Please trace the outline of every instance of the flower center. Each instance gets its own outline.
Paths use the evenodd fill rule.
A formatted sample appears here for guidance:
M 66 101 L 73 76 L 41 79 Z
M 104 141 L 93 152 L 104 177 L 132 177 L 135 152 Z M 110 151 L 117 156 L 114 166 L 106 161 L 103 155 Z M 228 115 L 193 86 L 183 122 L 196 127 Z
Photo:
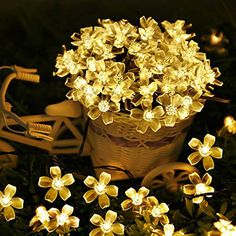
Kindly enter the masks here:
M 6 207 L 10 205 L 11 199 L 10 197 L 6 196 L 5 196 L 1 198 L 0 201 L 1 205 L 4 207 Z
M 185 107 L 188 107 L 192 105 L 192 98 L 189 96 L 185 96 L 183 102 L 183 104 L 181 104 Z
M 145 120 L 149 122 L 151 122 L 153 120 L 154 116 L 153 112 L 151 111 L 144 111 L 144 116 L 143 114 L 144 120 Z
M 137 193 L 132 197 L 132 203 L 137 206 L 142 204 L 143 200 L 142 196 Z
M 202 145 L 199 150 L 201 156 L 205 157 L 205 156 L 209 155 L 210 147 Z
M 94 91 L 92 87 L 88 86 L 86 86 L 84 90 L 84 91 L 86 95 L 86 96 L 90 96 L 94 94 Z
M 101 226 L 102 231 L 105 233 L 109 233 L 112 229 L 112 223 L 108 221 L 109 222 L 104 222 Z
M 173 105 L 170 105 L 166 106 L 165 110 L 166 109 L 167 116 L 168 115 L 176 115 L 177 110 L 175 106 Z
M 57 216 L 57 218 L 58 224 L 62 226 L 63 225 L 66 223 L 67 223 L 68 219 L 68 215 L 64 214 L 66 213 L 61 213 L 61 214 Z
M 36 209 L 36 213 L 39 218 L 40 222 L 43 223 L 48 222 L 50 220 L 49 217 L 48 213 L 43 207 L 39 207 Z
M 53 179 L 52 186 L 54 189 L 59 190 L 64 186 L 64 185 L 61 179 L 59 178 L 55 178 L 57 179 Z
M 107 80 L 107 76 L 106 72 L 100 72 L 98 76 L 99 81 L 104 84 L 105 84 Z
M 98 184 L 95 188 L 96 193 L 99 195 L 104 194 L 106 191 L 106 185 L 102 184 Z
M 206 185 L 202 183 L 200 183 L 195 186 L 196 190 L 196 194 L 198 195 L 206 193 Z
M 156 206 L 154 206 L 151 212 L 152 216 L 155 217 L 160 217 L 161 213 L 160 209 Z
M 116 88 L 114 90 L 114 94 L 119 95 L 121 94 L 122 90 L 121 86 L 116 86 Z
M 108 111 L 110 106 L 109 105 L 108 101 L 104 101 L 104 100 L 100 102 L 99 101 L 98 107 L 101 112 L 107 112 Z

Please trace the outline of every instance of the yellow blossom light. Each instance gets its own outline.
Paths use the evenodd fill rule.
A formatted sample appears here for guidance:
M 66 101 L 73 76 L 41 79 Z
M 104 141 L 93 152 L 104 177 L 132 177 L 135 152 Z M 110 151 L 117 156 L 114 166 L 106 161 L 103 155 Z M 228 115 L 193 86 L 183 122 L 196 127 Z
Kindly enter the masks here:
M 105 215 L 105 219 L 103 219 L 100 215 L 96 214 L 93 215 L 90 219 L 91 223 L 98 227 L 94 229 L 90 232 L 89 236 L 102 235 L 100 236 L 111 235 L 124 235 L 124 225 L 123 225 L 119 223 L 115 223 L 117 217 L 117 213 L 111 210 L 108 210 Z
M 114 185 L 108 185 L 111 179 L 111 175 L 105 172 L 102 172 L 99 177 L 99 181 L 97 181 L 94 177 L 90 176 L 87 177 L 84 181 L 84 182 L 87 187 L 92 188 L 92 189 L 86 192 L 83 196 L 84 200 L 85 198 L 86 203 L 90 203 L 93 202 L 98 196 L 98 201 L 99 205 L 102 209 L 110 206 L 110 201 L 108 196 L 116 197 L 118 194 L 118 187 Z
M 71 36 L 73 40 L 72 44 L 77 48 L 68 50 L 64 49 L 63 54 L 58 55 L 56 61 L 56 70 L 55 74 L 62 78 L 68 75 L 72 78 L 67 80 L 66 85 L 72 89 L 67 95 L 68 98 L 79 102 L 87 108 L 89 116 L 93 121 L 101 117 L 103 122 L 107 125 L 113 122 L 113 117 L 116 112 L 124 112 L 130 115 L 131 120 L 137 125 L 137 131 L 145 134 L 148 126 L 156 133 L 163 126 L 173 126 L 182 120 L 202 110 L 206 96 L 213 96 L 211 92 L 213 85 L 222 86 L 221 82 L 216 79 L 220 74 L 218 70 L 211 67 L 205 53 L 199 52 L 199 44 L 190 39 L 196 34 L 185 32 L 190 25 L 185 25 L 185 21 L 179 20 L 173 23 L 166 21 L 161 22 L 162 27 L 152 18 L 142 16 L 140 20 L 140 26 L 136 27 L 124 19 L 116 22 L 109 19 L 98 19 L 99 26 L 82 28 L 79 33 L 75 33 Z M 140 127 L 140 122 L 136 122 L 136 117 L 133 117 L 132 109 L 138 109 L 144 112 L 147 109 L 154 109 L 160 105 L 165 112 L 160 119 L 154 119 L 146 113 L 141 119 L 150 122 L 153 124 Z M 211 38 L 212 44 L 218 44 L 223 36 L 214 34 Z M 200 96 L 195 96 L 197 92 Z
M 229 133 L 234 134 L 236 134 L 236 122 L 234 118 L 235 117 L 230 116 L 226 116 L 228 117 L 225 117 L 224 121 L 224 125 Z
M 220 159 L 222 156 L 223 151 L 221 148 L 217 147 L 213 147 L 213 146 L 215 142 L 215 136 L 208 134 L 204 137 L 204 139 L 203 143 L 199 140 L 196 138 L 192 138 L 189 143 L 188 143 L 191 148 L 195 150 L 196 151 L 192 153 L 188 156 L 188 160 L 192 166 L 196 164 L 203 159 L 203 165 L 205 170 L 207 171 L 213 169 L 214 169 L 214 163 L 212 158 Z
M 71 173 L 67 174 L 62 177 L 61 174 L 61 169 L 57 166 L 52 166 L 54 167 L 50 167 L 50 172 L 51 178 L 46 176 L 42 176 L 39 178 L 38 185 L 43 188 L 49 188 L 45 196 L 45 200 L 46 200 L 50 202 L 54 202 L 58 195 L 65 201 L 66 200 L 71 196 L 71 192 L 70 191 L 66 186 L 68 186 L 74 183 L 74 181 L 75 181 L 73 176 Z
M 18 197 L 14 197 L 15 194 L 17 189 L 16 188 L 15 186 L 8 184 L 5 188 L 3 192 L 1 190 L 0 193 L 0 212 L 4 211 L 3 212 L 3 215 L 7 222 L 8 221 L 15 219 L 15 212 L 13 208 L 20 209 L 24 208 L 23 207 L 24 201 L 23 199 Z

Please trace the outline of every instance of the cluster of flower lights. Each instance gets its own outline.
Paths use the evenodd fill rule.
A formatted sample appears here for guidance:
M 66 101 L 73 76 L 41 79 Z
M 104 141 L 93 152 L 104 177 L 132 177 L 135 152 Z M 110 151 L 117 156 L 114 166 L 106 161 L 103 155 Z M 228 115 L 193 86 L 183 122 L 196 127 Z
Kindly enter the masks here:
M 177 236 L 190 235 L 185 229 L 176 230 L 174 225 L 168 217 L 169 207 L 165 202 L 160 203 L 156 196 L 149 196 L 149 189 L 142 187 L 137 191 L 131 187 L 125 191 L 126 199 L 122 201 L 120 207 L 123 212 L 132 212 L 136 223 L 141 226 L 144 235 L 157 236 Z M 45 230 L 49 233 L 55 232 L 59 235 L 69 235 L 71 231 L 79 227 L 79 218 L 72 215 L 75 207 L 65 204 L 61 210 L 53 207 L 48 210 L 42 205 L 37 207 L 34 215 L 29 224 L 32 228 L 33 232 L 39 232 Z M 99 207 L 103 209 L 110 207 L 111 203 L 110 198 L 116 198 L 118 195 L 118 187 L 114 185 L 110 185 L 111 175 L 102 171 L 98 180 L 91 176 L 87 176 L 83 183 L 90 189 L 84 193 L 83 198 L 88 205 L 97 199 Z M 75 182 L 73 175 L 69 173 L 62 176 L 61 170 L 57 165 L 50 168 L 50 177 L 46 176 L 39 177 L 38 185 L 43 188 L 49 188 L 45 195 L 45 200 L 51 203 L 53 203 L 59 195 L 62 200 L 66 201 L 72 195 L 68 187 Z M 191 165 L 195 165 L 202 160 L 206 171 L 212 170 L 214 166 L 213 158 L 221 159 L 223 152 L 221 148 L 213 146 L 215 142 L 215 136 L 207 134 L 202 142 L 196 138 L 190 139 L 189 146 L 195 151 L 189 155 L 188 160 Z M 193 204 L 199 206 L 203 205 L 208 206 L 208 203 L 204 197 L 212 197 L 214 193 L 214 188 L 210 185 L 212 181 L 211 175 L 207 172 L 201 177 L 198 173 L 194 172 L 189 175 L 190 184 L 186 184 L 181 187 L 185 198 Z M 95 227 L 89 234 L 91 236 L 124 235 L 125 231 L 129 236 L 129 228 L 126 229 L 124 225 L 120 222 L 117 212 L 109 210 L 105 212 L 104 217 L 96 213 L 91 216 L 90 221 Z M 0 211 L 7 221 L 15 219 L 15 212 L 13 208 L 19 209 L 23 209 L 23 199 L 14 196 L 16 192 L 16 187 L 8 184 L 3 192 L 0 191 Z M 207 233 L 208 236 L 236 236 L 236 228 L 227 217 L 219 213 L 215 213 L 219 220 L 213 223 L 211 228 Z
M 205 99 L 212 96 L 213 85 L 223 85 L 217 78 L 220 74 L 217 68 L 211 68 L 210 63 L 205 54 L 199 51 L 198 43 L 190 39 L 195 35 L 185 32 L 191 25 L 185 25 L 185 21 L 177 20 L 174 24 L 164 20 L 160 26 L 153 18 L 140 17 L 140 27 L 134 26 L 125 19 L 115 23 L 109 19 L 99 21 L 100 26 L 82 28 L 79 33 L 72 34 L 73 44 L 77 48 L 68 50 L 64 47 L 64 53 L 57 56 L 56 66 L 57 70 L 55 74 L 60 77 L 69 76 L 66 82 L 67 87 L 72 88 L 67 97 L 81 103 L 87 108 L 89 117 L 93 120 L 101 117 L 104 123 L 108 124 L 114 122 L 114 115 L 119 112 L 128 114 L 140 133 L 145 133 L 149 128 L 155 132 L 163 126 L 174 126 L 176 122 L 183 120 L 202 109 Z

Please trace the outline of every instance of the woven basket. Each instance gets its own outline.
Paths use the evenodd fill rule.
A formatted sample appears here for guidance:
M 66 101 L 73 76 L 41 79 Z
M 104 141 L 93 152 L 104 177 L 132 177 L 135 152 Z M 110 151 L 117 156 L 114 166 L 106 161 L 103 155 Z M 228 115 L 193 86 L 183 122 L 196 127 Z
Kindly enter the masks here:
M 120 168 L 129 172 L 133 175 L 134 178 L 144 177 L 147 173 L 157 166 L 167 163 L 175 161 L 178 157 L 182 148 L 183 143 L 187 133 L 187 129 L 190 125 L 194 116 L 193 114 L 187 119 L 181 121 L 173 127 L 163 127 L 155 133 L 150 128 L 145 134 L 141 134 L 136 131 L 136 125 L 131 120 L 129 116 L 123 113 L 118 113 L 114 115 L 114 120 L 113 124 L 105 125 L 102 120 L 101 117 L 93 121 L 91 119 L 88 131 L 88 140 L 91 146 L 91 158 L 94 167 L 109 166 Z M 95 168 L 97 176 L 103 171 L 105 171 L 111 174 L 113 180 L 127 179 L 128 175 L 124 171 L 116 170 L 111 170 L 99 168 Z

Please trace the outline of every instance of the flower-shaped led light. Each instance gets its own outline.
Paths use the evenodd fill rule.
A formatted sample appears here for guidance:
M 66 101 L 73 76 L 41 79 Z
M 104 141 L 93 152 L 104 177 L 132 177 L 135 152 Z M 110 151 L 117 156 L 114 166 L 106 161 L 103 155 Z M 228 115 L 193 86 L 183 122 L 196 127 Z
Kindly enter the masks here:
M 124 225 L 123 225 L 119 223 L 113 223 L 115 222 L 117 217 L 117 213 L 113 211 L 109 210 L 106 212 L 105 219 L 103 219 L 100 215 L 96 214 L 93 215 L 90 219 L 91 223 L 96 226 L 99 226 L 90 232 L 89 236 L 95 236 L 99 235 L 101 236 L 105 236 L 112 235 L 110 236 L 119 235 L 124 235 Z
M 224 121 L 224 125 L 229 133 L 234 134 L 236 134 L 236 123 L 235 119 L 231 116 L 226 116 L 228 117 L 225 117 Z
M 154 229 L 151 234 L 151 236 L 184 236 L 185 234 L 184 232 L 180 230 L 181 231 L 175 231 L 175 228 L 173 224 L 166 224 L 163 226 L 163 230 L 159 229 Z
M 0 193 L 0 213 L 3 209 L 3 214 L 5 219 L 8 221 L 15 219 L 15 212 L 13 208 L 20 209 L 24 208 L 23 207 L 24 200 L 21 198 L 17 197 L 13 197 L 15 194 L 17 189 L 15 186 L 8 184 L 5 188 L 3 192 L 1 190 Z
M 38 206 L 35 212 L 37 214 L 30 220 L 29 227 L 32 227 L 33 225 L 33 231 L 38 232 L 44 229 L 46 229 L 47 225 L 50 220 L 50 218 L 47 210 L 46 207 L 42 206 Z
M 160 106 L 158 106 L 152 109 L 150 108 L 143 110 L 136 108 L 132 109 L 131 112 L 130 116 L 135 119 L 137 120 L 137 131 L 143 134 L 146 132 L 149 127 L 155 132 L 157 132 L 161 127 L 161 118 L 164 114 L 165 113 L 162 107 Z
M 65 204 L 67 205 L 64 205 L 61 211 L 61 212 L 56 208 L 52 208 L 48 210 L 48 215 L 49 215 L 51 219 L 48 223 L 46 227 L 47 231 L 50 232 L 56 232 L 60 235 L 68 234 L 70 232 L 71 228 L 78 228 L 79 226 L 79 221 L 80 221 L 78 217 L 72 216 L 74 209 L 72 206 Z
M 199 140 L 196 138 L 192 138 L 188 144 L 192 149 L 197 150 L 188 156 L 188 160 L 192 166 L 196 164 L 203 159 L 203 165 L 205 170 L 207 171 L 213 169 L 214 169 L 214 162 L 212 158 L 212 157 L 218 159 L 222 158 L 222 155 L 223 151 L 221 148 L 217 147 L 213 147 L 213 146 L 215 142 L 215 136 L 208 134 L 204 137 L 204 139 L 203 143 Z
M 126 211 L 132 208 L 135 210 L 140 208 L 141 204 L 142 205 L 145 198 L 149 193 L 149 189 L 148 189 L 145 187 L 141 187 L 138 191 L 138 192 L 133 188 L 129 188 L 129 189 L 125 191 L 126 196 L 130 198 L 131 199 L 127 199 L 122 202 L 121 205 L 123 211 Z
M 167 204 L 165 203 L 160 203 L 159 205 L 159 202 L 156 197 L 152 196 L 146 198 L 146 204 L 148 207 L 148 209 L 147 209 L 150 215 L 154 218 L 153 223 L 157 225 L 159 221 L 163 225 L 165 225 L 169 223 L 169 219 L 167 215 L 166 214 L 169 210 L 169 208 Z
M 205 173 L 201 180 L 200 176 L 195 172 L 191 174 L 189 174 L 189 178 L 192 184 L 187 184 L 183 186 L 183 191 L 186 195 L 190 195 L 193 196 L 193 200 L 192 198 L 193 203 L 199 204 L 204 200 L 204 196 L 201 195 L 205 195 L 208 197 L 212 197 L 210 196 L 214 193 L 214 189 L 212 186 L 208 186 L 210 185 L 212 181 L 212 176 L 207 173 Z
M 114 197 L 118 196 L 118 187 L 114 185 L 108 185 L 108 184 L 111 180 L 111 175 L 105 172 L 102 172 L 99 177 L 99 181 L 98 181 L 93 177 L 92 176 L 88 176 L 84 181 L 85 185 L 92 189 L 86 192 L 83 196 L 84 200 L 85 198 L 86 203 L 90 203 L 93 202 L 98 196 L 98 201 L 99 205 L 102 209 L 110 206 L 110 201 L 108 196 L 107 195 Z
M 61 169 L 57 166 L 52 166 L 54 167 L 50 167 L 50 172 L 51 178 L 46 176 L 42 176 L 39 178 L 38 185 L 43 188 L 50 188 L 47 192 L 44 199 L 50 202 L 54 202 L 58 195 L 65 201 L 71 196 L 71 192 L 70 191 L 66 186 L 68 186 L 74 183 L 75 180 L 74 179 L 73 175 L 70 173 L 67 174 L 62 177 L 61 176 Z

